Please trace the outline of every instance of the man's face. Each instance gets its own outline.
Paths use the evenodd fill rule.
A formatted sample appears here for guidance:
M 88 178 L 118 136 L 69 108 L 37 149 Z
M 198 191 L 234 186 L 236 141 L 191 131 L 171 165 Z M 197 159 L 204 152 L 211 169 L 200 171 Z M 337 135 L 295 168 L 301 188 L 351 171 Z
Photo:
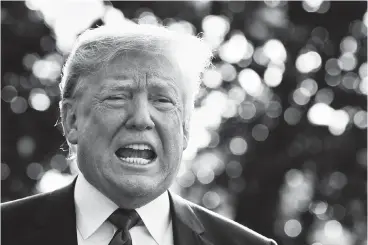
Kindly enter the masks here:
M 161 194 L 169 187 L 177 173 L 186 141 L 183 131 L 184 114 L 184 96 L 183 77 L 166 57 L 135 51 L 131 51 L 115 59 L 97 76 L 89 81 L 78 103 L 76 117 L 78 150 L 77 155 L 79 169 L 90 183 L 121 207 L 134 208 L 144 205 Z

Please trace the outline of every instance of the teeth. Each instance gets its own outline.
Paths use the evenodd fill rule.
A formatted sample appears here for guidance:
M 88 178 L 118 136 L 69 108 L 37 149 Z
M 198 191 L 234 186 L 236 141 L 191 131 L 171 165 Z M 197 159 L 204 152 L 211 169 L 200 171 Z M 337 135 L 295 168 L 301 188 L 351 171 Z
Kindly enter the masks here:
M 149 145 L 145 144 L 132 144 L 124 146 L 124 148 L 130 148 L 136 150 L 152 150 L 152 149 Z
M 120 158 L 124 161 L 129 163 L 138 164 L 145 165 L 143 164 L 147 164 L 151 161 L 146 159 L 140 158 Z

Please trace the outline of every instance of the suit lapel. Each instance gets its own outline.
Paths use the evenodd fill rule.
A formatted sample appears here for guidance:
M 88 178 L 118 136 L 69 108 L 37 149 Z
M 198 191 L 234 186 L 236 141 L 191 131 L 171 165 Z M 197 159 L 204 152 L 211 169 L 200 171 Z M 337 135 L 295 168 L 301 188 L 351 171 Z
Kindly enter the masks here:
M 213 245 L 206 237 L 205 230 L 202 224 L 188 203 L 188 202 L 183 199 L 177 195 L 169 192 L 169 194 L 172 210 L 173 232 L 175 245 Z
M 56 245 L 77 245 L 76 222 L 74 195 L 75 179 L 71 184 L 61 189 L 46 195 L 45 198 L 45 204 L 36 212 L 37 220 L 35 224 L 38 227 L 31 237 L 27 238 L 28 243 L 33 244 L 47 245 L 51 244 Z M 186 201 L 177 195 L 169 192 L 173 225 L 174 244 L 177 245 L 215 245 L 207 239 L 204 227 L 191 207 Z
M 38 229 L 28 241 L 32 244 L 43 244 L 66 245 L 64 244 L 73 245 L 77 245 L 76 222 L 74 199 L 74 193 L 75 179 L 71 184 L 61 189 L 47 195 L 44 207 L 40 207 L 40 211 L 38 214 Z

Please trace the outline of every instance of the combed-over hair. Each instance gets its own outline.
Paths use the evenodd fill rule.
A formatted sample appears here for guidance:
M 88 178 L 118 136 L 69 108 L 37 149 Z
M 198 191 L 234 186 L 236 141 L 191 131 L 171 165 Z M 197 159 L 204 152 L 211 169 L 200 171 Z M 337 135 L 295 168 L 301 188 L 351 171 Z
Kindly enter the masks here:
M 179 33 L 169 30 L 166 27 L 160 26 L 137 24 L 128 24 L 121 27 L 113 26 L 103 26 L 93 29 L 86 30 L 78 37 L 74 46 L 62 70 L 62 78 L 60 84 L 61 99 L 60 102 L 60 111 L 62 126 L 64 121 L 65 107 L 65 101 L 76 101 L 79 95 L 83 93 L 83 88 L 88 85 L 88 79 L 82 79 L 90 76 L 100 71 L 106 66 L 115 58 L 124 54 L 124 52 L 135 50 L 153 54 L 164 55 L 177 66 L 185 77 L 184 81 L 188 81 L 187 87 L 188 89 L 185 100 L 184 112 L 185 130 L 188 130 L 190 114 L 194 106 L 194 101 L 200 85 L 200 79 L 203 72 L 211 63 L 212 53 L 210 47 L 200 38 L 189 34 Z M 69 153 L 73 158 L 75 153 L 72 145 L 68 143 L 70 148 Z

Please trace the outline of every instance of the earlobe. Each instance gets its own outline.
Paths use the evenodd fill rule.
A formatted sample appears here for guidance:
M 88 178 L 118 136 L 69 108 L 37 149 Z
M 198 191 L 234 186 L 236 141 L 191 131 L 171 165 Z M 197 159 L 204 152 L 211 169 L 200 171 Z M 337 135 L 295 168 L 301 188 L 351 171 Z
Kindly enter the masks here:
M 69 143 L 70 142 L 72 144 L 77 144 L 78 140 L 77 134 L 77 130 L 73 128 L 68 132 L 68 135 L 67 133 L 66 137 Z

